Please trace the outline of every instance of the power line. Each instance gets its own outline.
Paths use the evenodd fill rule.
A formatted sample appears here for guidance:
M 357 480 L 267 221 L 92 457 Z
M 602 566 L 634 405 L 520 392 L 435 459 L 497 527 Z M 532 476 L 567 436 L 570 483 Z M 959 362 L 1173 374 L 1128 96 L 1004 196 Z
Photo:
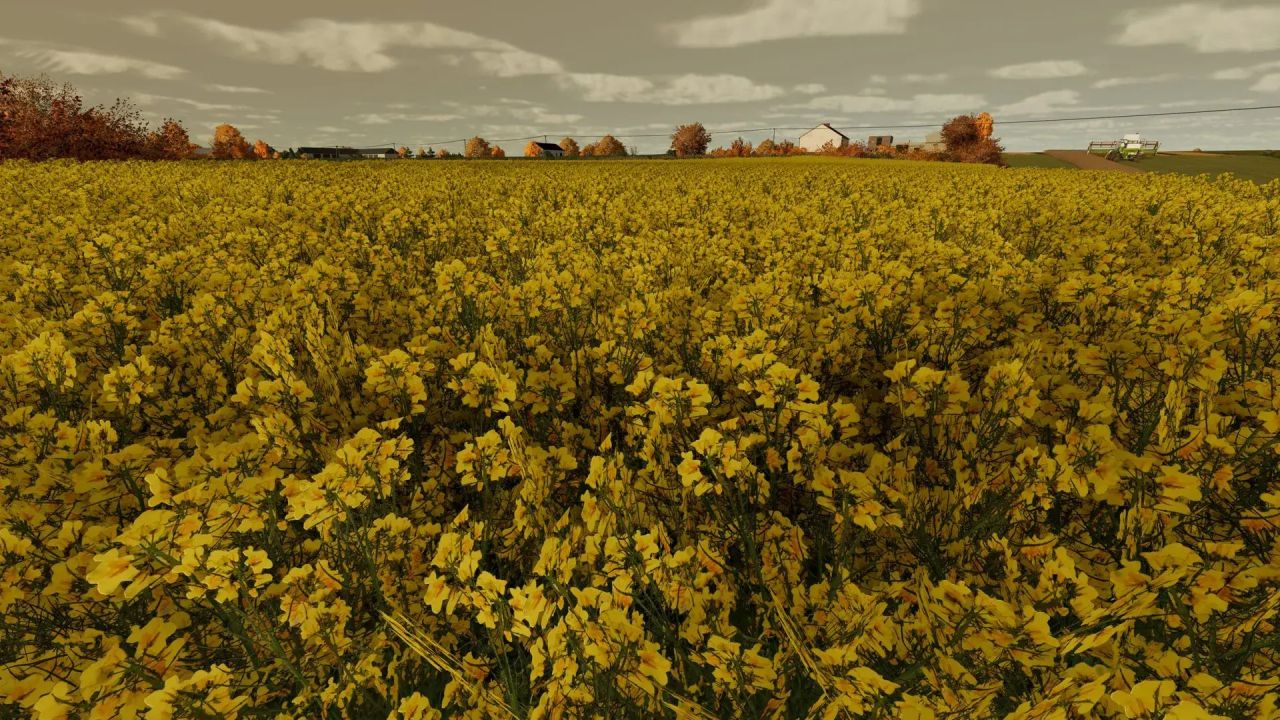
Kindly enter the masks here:
M 1076 122 L 1109 119 L 1124 119 L 1175 116 L 1280 109 L 1280 105 L 1269 105 L 1265 106 L 1253 106 L 1159 112 L 1087 116 L 1056 118 L 1043 118 L 1020 120 L 997 121 L 996 125 L 1011 125 Z M 875 129 L 926 128 L 937 127 L 937 124 L 906 124 L 902 125 L 877 125 L 841 127 L 836 129 Z
M 1148 118 L 1269 110 L 1280 110 L 1280 105 L 1265 105 L 1171 111 L 1069 117 L 1056 117 L 997 121 L 997 126 L 1014 125 L 1081 122 L 1098 120 Z M 834 129 L 841 130 L 910 129 L 938 128 L 937 123 L 916 124 L 912 123 L 882 123 L 873 125 L 841 126 Z M 810 126 L 797 127 L 770 127 L 743 129 L 715 130 L 707 132 L 711 135 L 729 135 L 782 130 L 787 131 L 810 130 Z M 669 132 L 653 133 L 613 134 L 615 138 L 623 139 L 671 137 Z M 495 143 L 531 140 L 561 133 L 541 133 L 537 135 L 491 140 Z M 419 144 L 433 146 L 466 143 L 467 137 L 459 139 L 425 142 Z M 606 135 L 585 135 L 577 134 L 576 137 L 586 139 L 600 139 Z M 397 146 L 397 142 L 379 146 L 365 146 L 357 149 L 366 149 L 376 147 Z M 564 133 L 563 136 L 575 136 L 575 133 Z

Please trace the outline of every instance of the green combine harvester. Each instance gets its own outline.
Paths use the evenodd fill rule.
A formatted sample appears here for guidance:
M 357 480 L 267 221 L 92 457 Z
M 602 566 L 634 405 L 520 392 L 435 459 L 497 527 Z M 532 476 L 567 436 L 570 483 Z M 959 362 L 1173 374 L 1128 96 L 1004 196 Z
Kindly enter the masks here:
M 1123 139 L 1115 141 L 1091 141 L 1087 149 L 1090 154 L 1104 154 L 1106 159 L 1114 161 L 1136 161 L 1148 154 L 1158 154 L 1159 142 L 1154 140 L 1143 140 L 1140 134 L 1127 134 Z

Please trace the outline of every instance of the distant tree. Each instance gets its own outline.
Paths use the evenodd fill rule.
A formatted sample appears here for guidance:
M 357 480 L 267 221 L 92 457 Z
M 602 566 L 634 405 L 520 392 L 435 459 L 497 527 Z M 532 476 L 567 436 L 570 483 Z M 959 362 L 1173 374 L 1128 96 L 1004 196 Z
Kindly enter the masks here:
M 193 154 L 195 146 L 190 140 L 188 133 L 181 123 L 171 118 L 166 118 L 159 129 L 149 133 L 146 140 L 147 149 L 146 156 L 152 159 L 165 160 L 180 160 L 190 158 Z
M 438 159 L 444 159 L 448 158 L 450 154 L 447 149 L 443 148 L 435 151 L 435 157 Z
M 771 139 L 765 139 L 756 146 L 753 153 L 758 156 L 769 156 L 775 154 L 776 146 L 775 142 Z
M 994 128 L 994 121 L 992 116 L 988 112 L 983 112 L 977 116 L 976 121 L 980 139 L 986 140 L 992 136 Z
M 425 159 L 430 157 L 430 151 L 424 147 L 420 146 L 417 150 L 415 156 L 416 159 Z
M 671 136 L 671 148 L 679 158 L 704 155 L 711 140 L 710 135 L 702 124 L 696 122 L 689 124 L 678 126 Z
M 467 158 L 485 158 L 489 157 L 491 150 L 489 143 L 478 135 L 466 141 L 463 155 Z
M 953 118 L 944 124 L 941 132 L 943 141 L 949 152 L 961 147 L 975 143 L 982 139 L 976 119 L 969 115 L 962 115 Z
M 606 135 L 594 144 L 593 154 L 596 156 L 606 157 L 611 156 L 624 156 L 628 153 L 622 143 L 611 135 Z
M 14 80 L 0 74 L 0 158 L 7 157 L 7 140 L 8 128 L 13 116 L 13 111 L 11 107 L 11 103 L 14 96 Z
M 412 151 L 406 146 L 403 145 L 396 148 L 396 153 L 399 159 L 404 159 L 412 157 Z
M 237 128 L 229 124 L 221 124 L 216 127 L 211 145 L 210 156 L 215 159 L 249 159 L 254 157 L 253 149 Z
M 523 153 L 524 157 L 529 158 L 537 158 L 543 156 L 543 151 L 536 141 L 529 141 L 525 147 Z
M 583 157 L 594 157 L 596 153 L 596 143 L 588 143 L 582 146 L 582 152 L 578 153 Z
M 572 137 L 566 137 L 561 139 L 559 145 L 565 153 L 565 157 L 574 158 L 579 156 L 580 150 L 578 143 Z
M 752 144 L 744 141 L 740 136 L 732 142 L 727 150 L 727 156 L 740 158 L 745 157 L 749 157 L 752 153 Z
M 495 145 L 490 150 L 489 157 L 495 159 L 502 159 L 506 157 L 505 152 L 501 146 Z
M 808 153 L 802 147 L 798 146 L 793 142 L 788 139 L 776 144 L 774 154 L 780 156 L 800 155 Z
M 967 115 L 962 115 L 951 119 L 942 128 L 942 137 L 946 148 L 942 158 L 953 162 L 978 163 L 1003 165 L 1003 148 L 997 141 L 983 135 L 983 129 L 975 117 Z
M 256 159 L 271 159 L 274 153 L 274 149 L 262 139 L 258 139 L 253 146 L 253 154 Z

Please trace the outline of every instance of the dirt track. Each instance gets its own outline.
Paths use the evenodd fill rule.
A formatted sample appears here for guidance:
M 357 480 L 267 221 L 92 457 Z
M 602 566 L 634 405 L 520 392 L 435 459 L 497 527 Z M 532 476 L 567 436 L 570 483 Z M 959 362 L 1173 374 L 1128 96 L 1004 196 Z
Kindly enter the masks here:
M 1131 163 L 1121 163 L 1108 160 L 1103 157 L 1083 151 L 1073 150 L 1046 150 L 1045 154 L 1062 160 L 1082 169 L 1111 171 L 1133 173 L 1143 172 Z

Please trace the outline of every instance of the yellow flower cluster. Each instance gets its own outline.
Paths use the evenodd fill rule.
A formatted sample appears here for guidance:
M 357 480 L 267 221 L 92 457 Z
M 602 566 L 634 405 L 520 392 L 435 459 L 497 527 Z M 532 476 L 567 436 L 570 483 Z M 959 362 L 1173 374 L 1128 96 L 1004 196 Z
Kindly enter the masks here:
M 46 720 L 563 718 L 1280 719 L 1280 183 L 814 159 L 797 161 L 575 164 L 0 164 L 0 716 Z

